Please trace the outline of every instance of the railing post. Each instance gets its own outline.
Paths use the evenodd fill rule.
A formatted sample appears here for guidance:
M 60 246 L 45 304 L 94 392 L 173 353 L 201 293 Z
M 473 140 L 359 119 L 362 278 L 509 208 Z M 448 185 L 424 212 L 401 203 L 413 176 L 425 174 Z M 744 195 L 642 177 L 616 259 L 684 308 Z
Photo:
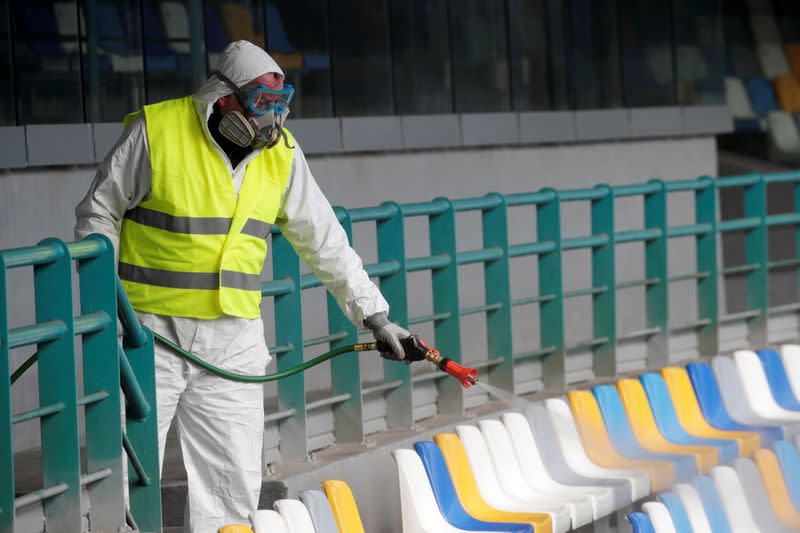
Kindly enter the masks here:
M 276 344 L 280 346 L 287 345 L 291 348 L 285 353 L 277 355 L 277 370 L 282 371 L 303 363 L 303 341 L 301 287 L 299 258 L 285 237 L 280 233 L 272 233 L 273 257 L 273 280 L 286 279 L 294 284 L 293 290 L 286 294 L 275 297 L 274 307 Z M 304 372 L 278 381 L 279 410 L 294 409 L 295 414 L 279 423 L 281 457 L 285 459 L 306 460 L 308 456 L 306 421 L 306 401 Z
M 109 318 L 108 326 L 99 331 L 82 335 L 82 349 L 84 394 L 107 393 L 106 399 L 85 406 L 85 418 L 87 473 L 93 473 L 108 468 L 111 472 L 110 476 L 86 486 L 91 500 L 89 523 L 92 530 L 117 531 L 124 523 L 124 504 L 121 449 L 122 437 L 120 394 L 120 375 L 116 312 L 116 281 L 114 248 L 106 236 L 92 235 L 86 239 L 101 241 L 105 246 L 104 251 L 94 257 L 79 261 L 81 315 L 99 312 L 107 314 Z
M 379 262 L 394 261 L 400 265 L 396 273 L 382 277 L 380 281 L 380 289 L 390 306 L 390 318 L 399 325 L 407 329 L 409 317 L 408 304 L 404 219 L 400 206 L 394 202 L 386 202 L 382 205 L 392 206 L 393 214 L 389 218 L 377 221 L 376 226 L 378 245 L 378 258 Z M 397 380 L 401 382 L 400 386 L 385 393 L 387 427 L 412 427 L 414 423 L 413 413 L 411 367 L 391 361 L 384 361 L 384 380 L 388 382 Z
M 611 188 L 604 183 L 594 188 L 606 191 L 605 196 L 591 201 L 591 227 L 593 235 L 604 234 L 608 236 L 607 244 L 592 248 L 592 286 L 596 288 L 604 286 L 606 290 L 592 295 L 594 337 L 607 339 L 601 344 L 592 347 L 595 376 L 615 376 L 616 370 L 616 297 L 615 252 L 614 197 Z
M 432 270 L 433 309 L 434 315 L 446 314 L 446 317 L 436 320 L 434 327 L 437 348 L 444 355 L 457 362 L 461 363 L 460 330 L 460 310 L 458 284 L 458 273 L 455 210 L 449 199 L 439 197 L 434 202 L 447 205 L 443 213 L 429 215 L 429 232 L 431 255 L 447 255 L 451 260 L 446 267 Z M 462 414 L 464 409 L 463 388 L 456 379 L 441 379 L 437 381 L 438 397 L 438 413 Z
M 68 487 L 66 491 L 43 502 L 44 513 L 48 531 L 70 533 L 81 530 L 81 507 L 80 462 L 77 406 L 76 361 L 74 346 L 74 331 L 71 257 L 64 241 L 52 238 L 41 241 L 40 245 L 48 244 L 57 248 L 55 261 L 34 266 L 35 305 L 36 322 L 41 323 L 52 320 L 62 321 L 66 327 L 65 331 L 58 339 L 38 344 L 39 398 L 41 407 L 61 402 L 65 407 L 58 413 L 40 418 L 42 477 L 43 488 L 47 488 L 63 483 Z
M 645 276 L 646 280 L 645 293 L 647 328 L 659 328 L 658 332 L 648 337 L 647 344 L 647 368 L 661 368 L 669 364 L 669 339 L 668 322 L 669 314 L 668 245 L 667 206 L 665 184 L 660 180 L 651 180 L 650 183 L 658 186 L 657 191 L 645 195 L 644 200 L 645 229 L 659 229 L 660 237 L 645 241 Z
M 719 343 L 718 324 L 719 313 L 717 248 L 719 240 L 717 225 L 717 190 L 715 180 L 707 176 L 703 176 L 698 179 L 709 186 L 695 191 L 695 220 L 697 224 L 708 224 L 712 227 L 708 233 L 700 234 L 696 237 L 696 256 L 698 273 L 707 273 L 697 281 L 698 319 L 707 319 L 708 323 L 699 327 L 697 331 L 698 349 L 701 355 L 717 355 Z
M 483 248 L 499 248 L 503 251 L 499 259 L 484 262 L 485 304 L 500 304 L 499 308 L 486 312 L 488 346 L 488 355 L 490 359 L 500 357 L 503 361 L 489 369 L 489 382 L 494 386 L 514 393 L 514 373 L 512 319 L 508 238 L 507 207 L 504 197 L 497 193 L 490 193 L 486 196 L 497 199 L 497 205 L 482 211 Z
M 746 218 L 754 217 L 759 219 L 759 225 L 755 228 L 747 230 L 745 240 L 745 252 L 746 264 L 757 264 L 757 268 L 747 274 L 747 305 L 749 310 L 757 310 L 761 314 L 748 320 L 748 337 L 749 345 L 754 347 L 765 346 L 768 341 L 768 331 L 767 327 L 768 313 L 768 249 L 766 215 L 766 185 L 762 176 L 758 174 L 758 182 L 745 188 L 744 197 L 744 214 Z
M 3 379 L 0 383 L 0 428 L 8 428 L 8 431 L 0 431 L 0 479 L 4 480 L 0 485 L 0 530 L 4 533 L 13 533 L 15 516 L 14 505 L 15 494 L 13 445 L 12 436 L 12 415 L 10 379 L 5 378 L 11 375 L 8 313 L 7 272 L 4 257 L 0 253 L 0 375 Z
M 145 398 L 152 399 L 149 412 L 144 418 L 136 419 L 129 416 L 126 421 L 126 435 L 148 479 L 141 479 L 137 474 L 130 456 L 128 459 L 128 481 L 130 505 L 131 512 L 141 531 L 161 532 L 162 522 L 157 418 L 155 369 L 154 358 L 154 344 L 152 332 L 146 328 L 142 328 L 144 333 L 144 343 L 140 346 L 126 346 L 124 350 L 140 388 Z
M 552 241 L 556 248 L 551 252 L 538 254 L 538 285 L 539 295 L 553 295 L 553 298 L 541 302 L 539 307 L 540 321 L 540 340 L 542 348 L 553 347 L 554 351 L 541 359 L 544 391 L 563 392 L 566 382 L 564 339 L 564 313 L 560 207 L 558 192 L 551 188 L 541 189 L 541 193 L 551 193 L 550 199 L 536 206 L 537 234 L 538 242 Z
M 351 353 L 342 355 L 331 360 L 331 375 L 333 394 L 337 395 L 346 393 L 350 394 L 350 399 L 333 406 L 334 422 L 334 433 L 337 442 L 360 443 L 364 441 L 364 430 L 361 386 L 362 388 L 358 353 Z M 334 341 L 329 344 L 331 349 L 358 342 L 358 333 L 357 329 L 344 314 L 333 297 L 328 292 L 327 297 L 327 307 L 329 330 L 330 335 L 342 331 L 346 332 L 346 336 L 342 339 Z M 347 235 L 349 241 L 352 247 L 352 225 L 350 216 L 346 209 L 336 206 L 334 209 Z

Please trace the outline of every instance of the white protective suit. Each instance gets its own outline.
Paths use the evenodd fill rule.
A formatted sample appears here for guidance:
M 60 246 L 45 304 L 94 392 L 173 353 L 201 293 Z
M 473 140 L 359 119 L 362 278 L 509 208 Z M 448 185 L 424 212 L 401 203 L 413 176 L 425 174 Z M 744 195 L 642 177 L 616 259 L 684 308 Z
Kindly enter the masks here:
M 249 513 L 257 508 L 262 478 L 263 385 L 232 382 L 206 372 L 156 345 L 155 356 L 160 460 L 163 464 L 166 436 L 173 417 L 177 415 L 180 442 L 188 477 L 188 510 L 184 528 L 194 532 L 216 532 L 221 525 L 246 522 Z M 386 302 L 368 276 L 331 207 L 312 176 L 300 147 L 296 145 L 291 173 L 276 223 L 299 255 L 305 261 L 333 295 L 350 320 L 359 325 L 372 314 L 389 310 Z M 77 207 L 76 238 L 93 233 L 107 234 L 117 248 L 124 213 L 149 196 L 151 179 L 149 150 L 144 117 L 139 117 L 131 124 L 100 165 L 88 194 Z M 139 312 L 141 323 L 217 366 L 242 373 L 264 374 L 270 361 L 261 320 L 225 316 L 212 320 L 162 316 Z M 220 58 L 217 69 L 239 86 L 265 73 L 282 71 L 264 50 L 242 40 L 228 46 Z M 235 169 L 208 131 L 207 122 L 216 101 L 232 91 L 213 75 L 192 98 L 207 139 L 228 165 L 237 195 L 240 189 L 248 162 L 258 154 L 254 150 Z

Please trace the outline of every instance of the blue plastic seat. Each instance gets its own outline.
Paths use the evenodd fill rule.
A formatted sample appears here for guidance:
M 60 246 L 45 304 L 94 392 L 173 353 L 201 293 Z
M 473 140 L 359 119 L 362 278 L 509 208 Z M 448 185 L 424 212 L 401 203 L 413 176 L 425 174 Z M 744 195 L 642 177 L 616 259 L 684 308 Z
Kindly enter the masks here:
M 739 452 L 738 444 L 735 440 L 702 438 L 696 437 L 686 432 L 679 422 L 672 399 L 662 376 L 655 373 L 650 373 L 639 376 L 646 394 L 659 430 L 667 440 L 682 445 L 693 445 L 712 446 L 717 448 L 721 463 L 726 464 L 738 456 Z
M 655 529 L 649 517 L 644 512 L 629 512 L 626 516 L 632 527 L 633 533 L 655 533 Z
M 597 402 L 614 448 L 621 454 L 629 458 L 672 462 L 674 466 L 677 481 L 687 480 L 698 471 L 697 470 L 694 457 L 686 455 L 651 452 L 643 448 L 635 438 L 617 390 L 613 385 L 596 385 L 592 390 Z
M 773 397 L 778 404 L 785 409 L 792 410 L 800 410 L 800 402 L 795 396 L 791 388 L 785 368 L 779 354 L 775 350 L 763 349 L 756 352 L 764 368 L 765 372 Z
M 711 528 L 714 533 L 732 533 L 730 525 L 728 521 L 721 501 L 717 492 L 713 481 L 708 476 L 697 476 L 692 480 L 692 484 L 698 492 Z
M 757 427 L 740 424 L 731 419 L 724 405 L 716 378 L 709 365 L 703 362 L 694 362 L 686 365 L 687 372 L 690 378 L 703 414 L 709 424 L 721 430 L 744 431 L 754 431 L 759 433 L 763 446 L 768 446 L 775 441 L 783 438 L 783 431 L 777 427 L 767 427 L 761 426 Z
M 765 116 L 770 112 L 779 109 L 777 101 L 773 87 L 770 81 L 761 77 L 750 77 L 745 80 L 745 85 L 754 111 L 760 116 Z
M 675 527 L 676 533 L 693 533 L 693 531 L 688 515 L 684 506 L 679 497 L 675 494 L 671 492 L 662 492 L 657 496 L 657 500 L 664 504 L 667 508 L 669 512 Z
M 793 505 L 796 510 L 800 511 L 800 455 L 793 444 L 784 440 L 774 442 L 773 447 L 783 474 L 784 480 Z
M 525 533 L 534 533 L 534 528 L 530 525 L 519 523 L 506 523 L 486 522 L 475 519 L 465 511 L 459 500 L 446 463 L 440 449 L 434 442 L 428 441 L 415 442 L 414 447 L 424 466 L 440 510 L 447 522 L 457 528 L 470 531 L 487 531 Z

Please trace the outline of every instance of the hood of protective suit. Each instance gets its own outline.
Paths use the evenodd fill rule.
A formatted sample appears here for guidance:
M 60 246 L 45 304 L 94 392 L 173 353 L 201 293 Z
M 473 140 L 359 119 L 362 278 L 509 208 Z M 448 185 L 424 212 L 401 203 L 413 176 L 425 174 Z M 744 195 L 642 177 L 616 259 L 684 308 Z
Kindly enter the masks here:
M 216 70 L 220 72 L 238 86 L 242 86 L 262 74 L 273 73 L 285 75 L 274 59 L 262 48 L 245 40 L 231 42 L 223 51 L 216 66 Z M 194 103 L 199 115 L 207 120 L 212 111 L 213 105 L 218 99 L 233 92 L 224 82 L 217 77 L 212 75 L 193 96 Z

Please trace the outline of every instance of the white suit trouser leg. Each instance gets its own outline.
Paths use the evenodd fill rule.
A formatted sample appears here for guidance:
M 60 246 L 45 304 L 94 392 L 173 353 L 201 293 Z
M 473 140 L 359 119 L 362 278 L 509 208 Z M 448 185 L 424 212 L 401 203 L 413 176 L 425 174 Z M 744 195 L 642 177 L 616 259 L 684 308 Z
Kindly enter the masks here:
M 235 523 L 248 523 L 248 514 L 257 509 L 262 477 L 261 465 L 263 434 L 263 388 L 261 384 L 237 383 L 215 376 L 192 365 L 156 344 L 155 357 L 160 461 L 162 465 L 167 434 L 173 418 L 177 418 L 179 438 L 188 480 L 187 507 L 184 520 L 184 531 L 195 533 L 215 533 L 220 526 Z M 266 353 L 254 354 L 252 349 L 233 356 L 226 356 L 225 367 L 248 373 L 262 372 L 266 364 Z M 209 354 L 205 359 L 215 364 L 216 357 Z M 237 358 L 242 366 L 237 368 Z

